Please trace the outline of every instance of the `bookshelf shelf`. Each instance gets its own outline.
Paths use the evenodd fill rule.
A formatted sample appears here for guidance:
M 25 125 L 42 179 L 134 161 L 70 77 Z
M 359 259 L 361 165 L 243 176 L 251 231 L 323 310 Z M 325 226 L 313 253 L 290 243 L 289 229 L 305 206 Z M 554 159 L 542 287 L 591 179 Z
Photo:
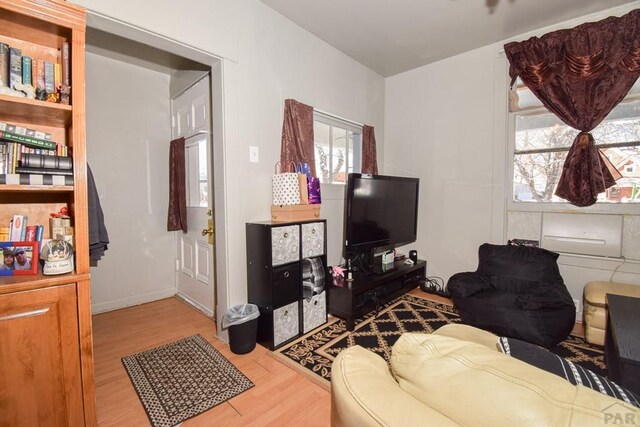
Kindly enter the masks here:
M 0 276 L 0 295 L 20 291 L 20 292 L 25 291 L 39 289 L 47 287 L 63 285 L 77 282 L 81 280 L 88 280 L 89 276 L 88 274 L 80 274 L 72 273 L 53 276 L 46 276 L 39 272 L 37 275 L 25 276 Z
M 42 192 L 46 193 L 69 192 L 74 192 L 74 186 L 64 186 L 42 185 L 0 185 L 0 192 Z
M 21 123 L 26 122 L 39 126 L 60 127 L 67 126 L 71 121 L 73 109 L 70 105 L 61 104 L 4 95 L 0 95 L 0 107 L 3 119 L 9 122 L 17 122 Z
M 0 276 L 0 348 L 5 349 L 0 366 L 0 377 L 8 384 L 21 384 L 17 390 L 1 398 L 3 406 L 12 410 L 0 412 L 0 425 L 40 425 L 44 420 L 50 425 L 96 426 L 91 313 L 86 163 L 85 94 L 85 42 L 86 14 L 83 8 L 63 0 L 0 0 L 0 42 L 7 46 L 5 65 L 14 65 L 13 79 L 21 78 L 28 83 L 29 68 L 20 69 L 31 62 L 31 82 L 49 95 L 68 84 L 71 92 L 60 90 L 61 99 L 69 104 L 0 95 L 0 121 L 6 124 L 3 135 L 4 165 L 10 164 L 12 172 L 19 166 L 28 170 L 29 180 L 21 181 L 6 173 L 0 185 L 0 226 L 6 228 L 15 217 L 28 227 L 41 226 L 43 240 L 59 234 L 73 235 L 74 271 L 67 274 L 46 276 L 42 274 L 39 254 L 33 249 L 31 265 L 38 264 L 38 274 Z M 40 171 L 44 178 L 36 177 L 38 168 L 67 171 L 73 169 L 73 180 L 44 179 L 49 171 Z M 32 157 L 34 164 L 22 165 L 30 160 L 26 155 L 46 157 L 55 153 L 61 158 L 71 154 L 72 161 L 48 160 L 49 166 L 38 165 L 44 158 Z M 51 216 L 66 211 L 73 222 L 62 227 L 50 223 Z M 38 151 L 38 147 L 46 147 L 42 140 L 56 142 L 57 146 Z M 61 183 L 68 182 L 74 185 L 40 185 L 45 182 Z M 22 245 L 11 243 L 4 245 L 14 250 Z M 45 84 L 41 85 L 43 68 L 45 72 Z M 6 86 L 11 80 L 4 77 L 2 84 Z M 6 253 L 0 253 L 3 266 Z M 58 178 L 65 173 L 54 173 Z

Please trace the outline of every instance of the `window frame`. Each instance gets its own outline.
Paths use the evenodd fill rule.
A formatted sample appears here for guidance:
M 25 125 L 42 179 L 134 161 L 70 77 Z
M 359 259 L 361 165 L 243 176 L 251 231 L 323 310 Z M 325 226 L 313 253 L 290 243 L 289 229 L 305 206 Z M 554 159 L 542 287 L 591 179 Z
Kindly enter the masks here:
M 636 215 L 640 214 L 640 203 L 597 203 L 588 207 L 579 207 L 572 205 L 568 202 L 526 202 L 514 200 L 514 172 L 516 137 L 516 116 L 524 116 L 540 114 L 554 114 L 543 106 L 533 106 L 531 107 L 525 107 L 516 111 L 511 111 L 507 106 L 508 124 L 507 177 L 506 175 L 508 189 L 506 191 L 508 211 L 521 212 L 566 212 L 589 213 L 616 214 L 623 214 Z M 635 102 L 640 101 L 640 93 L 634 93 L 626 96 L 620 103 Z M 507 98 L 509 89 L 507 87 Z
M 313 122 L 314 128 L 316 121 L 330 126 L 329 137 L 329 169 L 332 170 L 333 148 L 333 128 L 338 127 L 354 134 L 360 135 L 360 142 L 357 147 L 355 143 L 352 148 L 353 154 L 353 173 L 359 173 L 362 169 L 362 149 L 363 129 L 364 125 L 318 110 L 314 109 L 313 114 Z M 345 170 L 348 176 L 349 170 L 349 148 L 348 143 L 349 139 L 347 137 L 347 142 L 345 164 Z M 331 182 L 321 182 L 322 185 L 335 185 L 342 186 L 346 185 L 346 178 L 344 182 L 334 182 L 332 177 Z M 314 135 L 314 154 L 316 149 L 315 133 Z M 316 169 L 316 175 L 321 179 L 319 171 Z

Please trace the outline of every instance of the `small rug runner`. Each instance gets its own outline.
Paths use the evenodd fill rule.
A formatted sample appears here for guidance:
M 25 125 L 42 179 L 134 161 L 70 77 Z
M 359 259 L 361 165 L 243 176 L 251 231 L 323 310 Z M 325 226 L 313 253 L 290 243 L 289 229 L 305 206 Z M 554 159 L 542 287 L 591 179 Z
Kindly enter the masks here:
M 218 351 L 200 335 L 195 335 L 149 350 L 122 358 L 123 363 L 150 420 L 153 427 L 165 427 L 174 426 L 211 408 L 251 388 L 254 384 Z
M 318 377 L 330 382 L 332 362 L 340 351 L 354 345 L 359 345 L 376 353 L 389 362 L 392 346 L 403 333 L 410 332 L 430 333 L 447 324 L 460 322 L 459 316 L 451 305 L 438 303 L 411 295 L 405 294 L 386 304 L 377 317 L 370 314 L 356 321 L 356 326 L 353 332 L 347 332 L 345 320 L 333 318 L 328 323 L 304 336 L 300 339 L 276 351 Z M 554 353 L 606 377 L 606 369 L 602 347 L 594 346 L 575 336 L 571 336 L 550 350 Z

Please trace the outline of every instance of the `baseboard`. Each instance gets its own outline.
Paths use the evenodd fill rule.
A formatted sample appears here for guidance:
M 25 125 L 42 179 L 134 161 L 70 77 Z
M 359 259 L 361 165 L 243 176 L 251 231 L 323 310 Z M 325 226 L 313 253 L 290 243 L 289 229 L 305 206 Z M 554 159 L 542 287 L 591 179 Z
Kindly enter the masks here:
M 142 304 L 166 298 L 172 297 L 176 295 L 176 291 L 174 287 L 169 288 L 154 292 L 130 296 L 124 298 L 98 303 L 92 305 L 92 314 L 97 314 L 111 311 Z
M 176 293 L 176 297 L 177 297 L 195 308 L 200 311 L 208 317 L 213 318 L 214 316 L 214 312 L 209 309 L 198 303 L 184 294 L 180 292 Z

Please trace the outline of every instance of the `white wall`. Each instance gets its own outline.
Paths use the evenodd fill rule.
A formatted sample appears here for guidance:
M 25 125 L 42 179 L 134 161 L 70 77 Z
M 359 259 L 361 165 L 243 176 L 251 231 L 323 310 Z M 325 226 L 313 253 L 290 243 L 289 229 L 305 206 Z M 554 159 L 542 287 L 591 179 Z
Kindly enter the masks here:
M 385 173 L 421 177 L 420 211 L 417 250 L 428 262 L 428 274 L 443 277 L 445 281 L 455 272 L 476 270 L 477 264 L 477 249 L 482 242 L 503 243 L 512 237 L 533 238 L 540 233 L 539 213 L 507 212 L 507 189 L 509 168 L 507 122 L 507 63 L 500 42 L 465 53 L 386 79 L 385 135 Z M 592 280 L 608 280 L 620 262 L 616 260 L 599 260 L 562 256 L 559 262 L 562 275 L 574 298 L 581 300 L 583 285 Z M 634 236 L 638 229 L 638 216 L 626 216 L 622 252 L 627 258 L 640 260 L 640 252 Z M 617 270 L 614 280 L 640 284 L 639 265 L 629 262 Z M 555 28 L 569 28 L 587 20 L 598 20 L 610 15 L 621 15 L 640 3 L 630 5 L 562 24 Z M 527 39 L 533 33 L 512 38 L 516 40 Z M 551 28 L 536 31 L 537 36 L 549 32 Z M 640 206 L 632 208 L 634 215 L 640 214 Z
M 91 53 L 86 53 L 87 156 L 94 175 L 110 239 L 109 248 L 97 267 L 92 267 L 92 308 L 95 313 L 158 299 L 175 294 L 173 261 L 174 257 L 174 236 L 166 231 L 166 220 L 168 197 L 168 150 L 170 133 L 169 75 Z
M 274 165 L 279 157 L 284 99 L 291 98 L 351 120 L 375 126 L 380 158 L 384 156 L 384 79 L 380 76 L 287 20 L 257 0 L 194 0 L 187 4 L 166 0 L 156 1 L 151 9 L 147 3 L 127 0 L 75 0 L 93 11 L 168 37 L 223 58 L 224 121 L 213 126 L 223 126 L 225 139 L 214 143 L 224 144 L 223 156 L 226 185 L 222 190 L 216 181 L 216 198 L 224 190 L 226 227 L 219 235 L 224 234 L 227 264 L 221 267 L 226 271 L 226 283 L 217 283 L 223 297 L 218 302 L 218 319 L 228 306 L 246 301 L 246 270 L 245 225 L 246 221 L 265 220 L 270 217 L 271 191 L 271 177 Z M 342 203 L 340 191 L 327 190 L 322 209 L 322 217 L 329 218 L 329 256 L 333 263 L 338 259 L 342 243 Z M 249 145 L 257 145 L 260 150 L 260 163 L 248 163 Z
M 475 268 L 478 245 L 491 239 L 492 217 L 492 147 L 494 123 L 493 110 L 493 47 L 485 47 L 386 79 L 386 120 L 384 172 L 391 175 L 415 176 L 420 178 L 418 242 L 410 247 L 417 249 L 419 257 L 428 261 L 428 274 L 445 278 L 458 271 Z

